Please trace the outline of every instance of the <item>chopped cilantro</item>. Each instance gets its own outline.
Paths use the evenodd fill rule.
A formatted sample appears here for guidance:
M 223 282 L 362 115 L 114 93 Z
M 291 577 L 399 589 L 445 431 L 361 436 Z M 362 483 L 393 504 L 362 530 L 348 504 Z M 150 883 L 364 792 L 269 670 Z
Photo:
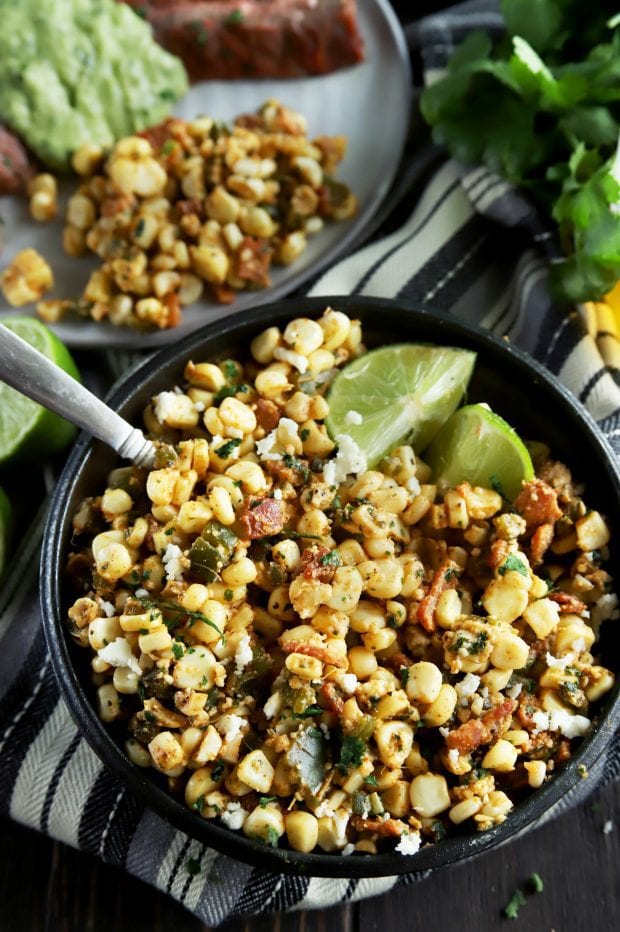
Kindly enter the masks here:
M 235 438 L 230 440 L 223 444 L 214 451 L 218 458 L 223 459 L 228 459 L 241 443 L 240 439 Z
M 241 9 L 235 9 L 226 17 L 225 21 L 226 25 L 238 25 L 244 21 L 244 15 Z
M 176 141 L 172 139 L 167 139 L 161 147 L 161 154 L 166 157 L 173 153 L 177 145 Z M 136 227 L 136 235 L 140 235 L 139 234 Z
M 229 588 L 227 588 L 224 592 L 224 597 L 226 601 L 232 601 L 233 597 L 233 590 Z
M 318 562 L 322 566 L 327 566 L 340 567 L 342 564 L 342 559 L 338 550 L 334 550 L 328 553 L 327 553 L 320 557 Z
M 366 747 L 365 743 L 360 739 L 350 735 L 342 737 L 340 752 L 340 757 L 337 766 L 339 771 L 344 774 L 348 773 L 352 767 L 360 766 Z
M 502 565 L 500 566 L 498 571 L 500 576 L 504 576 L 508 571 L 515 571 L 526 577 L 528 576 L 528 571 L 524 561 L 515 554 L 509 554 Z
M 470 642 L 467 647 L 467 652 L 471 655 L 477 655 L 483 651 L 488 641 L 488 634 L 485 632 L 480 632 L 475 639 Z
M 403 665 L 400 669 L 400 677 L 401 683 L 404 689 L 406 687 L 409 679 L 409 668 Z
M 172 651 L 175 659 L 178 660 L 183 656 L 185 652 L 183 644 L 175 641 L 172 645 Z
M 175 531 L 174 527 L 170 527 L 165 530 L 164 533 L 166 536 L 170 536 L 174 534 Z
M 454 567 L 449 567 L 444 574 L 444 580 L 449 581 L 458 576 L 460 571 Z
M 372 774 L 365 778 L 365 782 L 369 785 L 374 786 L 378 786 L 378 782 L 374 774 Z
M 324 710 L 320 706 L 316 704 L 312 704 L 307 707 L 302 711 L 298 713 L 293 712 L 293 718 L 297 719 L 301 719 L 310 718 L 322 714 Z
M 307 428 L 303 428 L 300 432 L 300 438 L 303 443 L 310 435 L 310 430 Z
M 213 766 L 211 773 L 211 778 L 214 782 L 218 782 L 222 777 L 224 773 L 226 764 L 223 761 L 216 759 Z
M 277 797 L 275 796 L 260 796 L 259 801 L 260 807 L 264 809 L 270 803 L 276 801 Z
M 283 456 L 283 463 L 289 468 L 299 472 L 306 483 L 310 479 L 310 470 L 301 460 L 291 454 L 285 453 Z
M 266 842 L 269 846 L 274 847 L 278 847 L 279 840 L 279 836 L 276 830 L 273 826 L 269 826 L 267 830 L 267 837 Z
M 156 718 L 154 714 L 149 710 L 145 710 L 144 713 L 144 717 L 146 721 L 150 723 L 154 723 L 156 722 Z
M 230 360 L 225 360 L 220 366 L 225 376 L 229 380 L 234 380 L 238 375 L 238 371 L 237 366 L 234 361 Z
M 526 903 L 525 898 L 521 889 L 517 889 L 504 909 L 504 914 L 507 919 L 517 919 L 520 908 Z
M 192 808 L 200 813 L 203 811 L 205 803 L 204 794 L 201 794 L 195 801 L 192 806 Z

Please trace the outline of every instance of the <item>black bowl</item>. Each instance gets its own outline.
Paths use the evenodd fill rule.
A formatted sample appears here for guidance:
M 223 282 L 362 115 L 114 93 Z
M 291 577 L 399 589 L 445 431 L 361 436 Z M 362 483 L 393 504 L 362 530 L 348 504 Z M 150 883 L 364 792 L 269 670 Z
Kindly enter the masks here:
M 601 755 L 620 723 L 619 684 L 600 708 L 592 728 L 574 755 L 545 786 L 514 807 L 506 822 L 486 832 L 463 833 L 422 849 L 412 857 L 395 853 L 348 857 L 325 854 L 305 854 L 265 846 L 201 818 L 168 793 L 158 775 L 133 766 L 122 751 L 122 728 L 110 729 L 97 719 L 85 651 L 74 646 L 65 628 L 66 610 L 72 600 L 63 582 L 63 569 L 71 532 L 71 517 L 83 497 L 99 489 L 118 458 L 109 449 L 82 433 L 70 453 L 53 498 L 42 552 L 41 582 L 44 629 L 61 692 L 80 729 L 97 754 L 141 802 L 188 835 L 232 857 L 270 870 L 319 876 L 346 877 L 378 877 L 444 866 L 503 842 L 542 815 L 574 786 Z M 607 514 L 612 528 L 612 559 L 617 551 L 620 525 L 620 473 L 614 454 L 588 413 L 555 378 L 519 350 L 481 330 L 457 320 L 442 318 L 400 302 L 365 297 L 330 297 L 283 301 L 219 320 L 148 359 L 117 386 L 107 402 L 129 420 L 140 423 L 141 414 L 152 395 L 181 381 L 186 359 L 203 359 L 247 353 L 250 339 L 267 326 L 280 325 L 297 316 L 319 317 L 327 304 L 363 321 L 365 343 L 375 345 L 404 341 L 420 341 L 466 348 L 477 351 L 478 361 L 469 392 L 469 401 L 487 401 L 528 439 L 544 440 L 586 485 L 587 503 Z M 614 669 L 615 645 L 606 634 L 600 645 L 604 661 Z

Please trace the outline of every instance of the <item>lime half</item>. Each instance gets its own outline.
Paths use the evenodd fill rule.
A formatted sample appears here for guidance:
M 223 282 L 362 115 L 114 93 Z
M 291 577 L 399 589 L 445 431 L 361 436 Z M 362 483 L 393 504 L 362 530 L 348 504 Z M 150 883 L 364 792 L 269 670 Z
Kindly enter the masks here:
M 328 397 L 330 411 L 325 423 L 332 438 L 345 433 L 355 441 L 365 456 L 370 468 L 401 442 L 411 443 L 417 452 L 422 451 L 461 401 L 473 370 L 476 356 L 474 352 L 460 349 L 417 344 L 397 344 L 369 352 L 350 363 L 335 378 Z
M 1 487 L 0 490 L 0 577 L 2 576 L 7 559 L 10 533 L 11 527 L 11 506 L 8 497 Z
M 513 428 L 502 418 L 490 410 L 486 405 L 476 404 L 463 407 L 451 416 L 436 436 L 427 451 L 425 457 L 441 490 L 454 487 L 464 480 L 473 485 L 496 489 L 506 500 L 513 501 L 521 490 L 522 482 L 533 479 L 534 471 L 530 455 L 525 445 Z
M 44 460 L 66 446 L 76 433 L 75 427 L 59 417 L 0 381 L 0 464 L 12 458 Z M 32 318 L 24 317 L 12 317 L 3 319 L 2 323 L 38 350 L 75 379 L 80 379 L 78 370 L 66 347 L 44 324 Z

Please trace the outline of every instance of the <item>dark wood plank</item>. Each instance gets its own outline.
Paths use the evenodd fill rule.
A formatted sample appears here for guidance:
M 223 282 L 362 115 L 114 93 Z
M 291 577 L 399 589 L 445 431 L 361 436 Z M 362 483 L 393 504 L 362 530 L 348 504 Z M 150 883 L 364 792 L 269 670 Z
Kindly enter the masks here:
M 508 929 L 525 929 L 529 932 L 582 932 L 589 929 L 602 932 L 620 928 L 620 795 L 616 784 L 607 787 L 577 809 L 500 850 L 486 853 L 472 863 L 460 865 L 411 887 L 360 905 L 360 932 L 402 932 L 431 927 L 446 932 L 504 932 Z M 517 888 L 525 885 L 535 870 L 545 883 L 542 894 L 528 895 L 515 924 L 508 923 L 502 911 Z M 613 824 L 612 832 L 604 834 L 602 828 L 609 819 Z

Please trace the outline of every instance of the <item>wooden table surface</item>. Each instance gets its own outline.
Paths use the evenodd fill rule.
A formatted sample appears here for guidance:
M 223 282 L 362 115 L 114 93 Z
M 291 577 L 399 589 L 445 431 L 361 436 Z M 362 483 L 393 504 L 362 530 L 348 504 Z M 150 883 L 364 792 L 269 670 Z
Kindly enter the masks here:
M 227 932 L 413 932 L 430 929 L 434 932 L 519 932 L 611 932 L 620 928 L 620 786 L 612 784 L 593 794 L 583 805 L 498 851 L 485 853 L 471 863 L 452 867 L 411 887 L 377 898 L 319 912 L 301 912 L 233 922 L 221 927 Z M 207 927 L 174 902 L 122 872 L 8 822 L 0 821 L 0 932 L 206 932 Z M 528 878 L 536 871 L 544 882 L 544 889 L 540 894 L 529 893 L 516 921 L 512 922 L 501 914 L 517 887 L 528 888 Z
M 585 804 L 498 851 L 444 871 L 416 885 L 371 900 L 319 912 L 299 912 L 228 923 L 224 932 L 410 932 L 430 929 L 434 932 L 491 932 L 512 929 L 530 932 L 609 932 L 620 929 L 620 787 L 616 784 L 595 792 Z M 0 820 L 0 932 L 167 932 L 206 932 L 207 927 L 165 896 L 120 871 L 9 822 Z M 528 892 L 516 922 L 503 917 L 503 910 L 517 888 L 528 889 L 528 880 L 535 871 L 543 878 L 544 890 L 538 894 Z M 404 21 L 448 4 L 431 0 L 391 0 Z

